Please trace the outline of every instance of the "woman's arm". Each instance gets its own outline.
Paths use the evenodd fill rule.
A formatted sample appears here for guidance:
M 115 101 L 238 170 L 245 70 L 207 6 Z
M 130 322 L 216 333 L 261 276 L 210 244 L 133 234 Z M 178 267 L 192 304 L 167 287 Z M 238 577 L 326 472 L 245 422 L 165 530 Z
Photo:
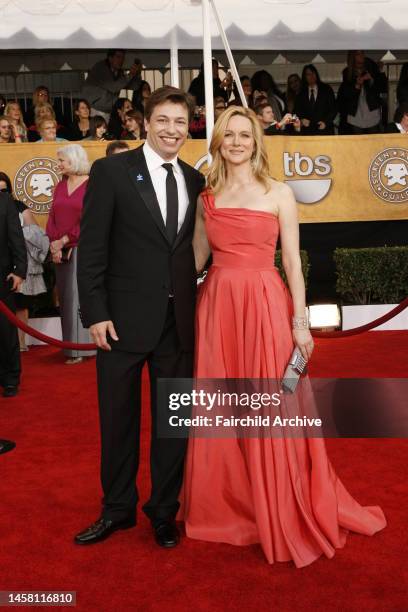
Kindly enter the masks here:
M 193 247 L 197 274 L 198 273 L 202 272 L 206 264 L 211 253 L 211 250 L 207 238 L 204 219 L 204 210 L 201 196 L 198 197 L 197 205 L 195 225 L 193 240 Z
M 34 225 L 38 225 L 33 214 L 31 210 L 27 208 L 22 214 L 23 218 L 24 226 Z
M 294 312 L 292 324 L 294 341 L 296 345 L 300 350 L 305 359 L 309 359 L 312 353 L 313 347 L 313 340 L 309 330 L 306 314 L 305 291 L 305 285 L 302 271 L 299 247 L 299 227 L 297 209 L 297 205 L 292 190 L 286 185 L 281 184 L 280 188 L 281 192 L 279 200 L 279 210 L 278 214 L 279 218 L 281 245 L 282 249 L 282 262 L 288 281 L 289 287 L 293 302 Z

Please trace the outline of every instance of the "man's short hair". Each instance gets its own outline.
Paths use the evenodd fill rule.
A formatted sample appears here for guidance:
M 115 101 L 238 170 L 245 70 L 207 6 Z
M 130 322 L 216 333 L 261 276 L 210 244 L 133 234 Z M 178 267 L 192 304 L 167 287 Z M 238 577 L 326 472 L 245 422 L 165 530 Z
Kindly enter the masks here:
M 106 150 L 106 156 L 110 156 L 114 154 L 118 151 L 122 151 L 129 150 L 129 146 L 126 141 L 121 141 L 115 140 L 117 141 L 112 141 L 107 145 Z
M 109 49 L 107 52 L 107 58 L 113 57 L 117 52 L 123 53 L 124 54 L 126 53 L 125 49 Z
M 171 86 L 165 86 L 155 90 L 147 100 L 145 104 L 145 110 L 144 115 L 146 120 L 149 121 L 153 112 L 154 108 L 167 102 L 183 105 L 187 109 L 189 120 L 190 121 L 193 115 L 195 103 L 191 95 L 178 88 Z
M 262 116 L 263 114 L 264 109 L 268 107 L 272 108 L 271 104 L 267 103 L 268 102 L 264 102 L 259 104 L 254 107 L 254 111 L 257 116 Z

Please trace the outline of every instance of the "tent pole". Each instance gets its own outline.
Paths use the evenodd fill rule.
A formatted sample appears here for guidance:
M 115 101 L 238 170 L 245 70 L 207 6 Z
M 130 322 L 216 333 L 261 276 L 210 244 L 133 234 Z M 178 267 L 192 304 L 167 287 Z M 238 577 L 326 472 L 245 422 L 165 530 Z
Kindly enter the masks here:
M 180 84 L 179 83 L 179 71 L 178 50 L 178 46 L 176 40 L 176 36 L 173 32 L 171 48 L 170 51 L 170 58 L 171 80 L 171 85 L 175 87 L 179 88 Z
M 243 106 L 248 108 L 248 104 L 245 97 L 240 79 L 238 72 L 228 40 L 216 7 L 215 0 L 210 0 L 210 1 L 218 28 L 229 63 L 236 86 Z
M 207 141 L 207 149 L 209 149 L 209 145 L 211 140 L 214 124 L 213 76 L 212 75 L 212 53 L 211 40 L 210 17 L 210 4 L 209 0 L 202 0 L 203 35 L 204 76 L 205 88 L 206 127 Z

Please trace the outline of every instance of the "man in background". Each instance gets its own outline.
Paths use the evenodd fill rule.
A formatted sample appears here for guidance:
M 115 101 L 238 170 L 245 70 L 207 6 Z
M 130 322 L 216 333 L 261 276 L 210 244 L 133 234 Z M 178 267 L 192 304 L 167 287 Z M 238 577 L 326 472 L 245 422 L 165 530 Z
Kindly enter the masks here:
M 142 65 L 139 61 L 131 66 L 128 78 L 123 71 L 123 67 L 125 56 L 125 51 L 121 49 L 112 49 L 108 51 L 106 59 L 98 62 L 92 67 L 82 89 L 81 96 L 87 100 L 91 106 L 91 116 L 102 115 L 108 123 L 113 105 L 119 96 L 121 89 L 127 89 L 136 90 L 140 87 Z
M 14 294 L 19 288 L 26 275 L 27 267 L 27 256 L 25 243 L 17 209 L 12 199 L 8 194 L 0 192 L 0 298 L 11 310 L 15 311 Z M 0 384 L 3 388 L 3 397 L 14 397 L 17 393 L 20 380 L 21 369 L 19 344 L 17 328 L 7 320 L 4 314 L 0 313 Z

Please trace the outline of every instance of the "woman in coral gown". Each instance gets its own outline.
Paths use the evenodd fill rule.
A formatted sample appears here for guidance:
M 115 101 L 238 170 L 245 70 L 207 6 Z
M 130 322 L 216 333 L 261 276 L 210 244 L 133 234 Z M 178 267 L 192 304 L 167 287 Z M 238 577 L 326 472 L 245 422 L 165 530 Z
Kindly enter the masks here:
M 201 270 L 212 252 L 213 262 L 199 293 L 196 324 L 196 378 L 260 378 L 281 379 L 295 345 L 308 360 L 314 347 L 305 312 L 305 290 L 299 254 L 299 235 L 296 203 L 289 187 L 269 177 L 269 167 L 261 130 L 253 111 L 240 107 L 229 107 L 216 122 L 210 150 L 213 158 L 208 178 L 208 188 L 199 198 L 194 243 L 197 269 Z M 307 566 L 323 554 L 332 558 L 336 548 L 344 546 L 348 530 L 371 536 L 387 524 L 380 507 L 362 507 L 349 494 L 337 476 L 326 454 L 323 438 L 282 438 L 214 439 L 192 437 L 189 441 L 186 464 L 181 515 L 184 519 L 187 537 L 196 539 L 242 545 L 260 543 L 269 563 L 292 560 L 297 567 Z M 282 259 L 290 291 L 286 289 L 274 264 L 276 242 L 280 234 Z

